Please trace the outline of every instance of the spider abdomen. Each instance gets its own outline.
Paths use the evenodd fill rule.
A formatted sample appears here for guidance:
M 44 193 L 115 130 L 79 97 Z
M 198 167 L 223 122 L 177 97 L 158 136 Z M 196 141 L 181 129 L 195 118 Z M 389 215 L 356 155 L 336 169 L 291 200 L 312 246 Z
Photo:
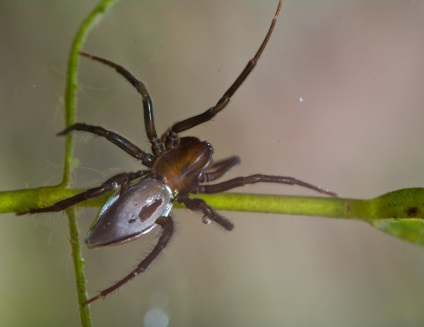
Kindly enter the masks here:
M 156 220 L 160 217 L 164 216 L 168 216 L 173 204 L 172 192 L 168 186 L 161 181 L 149 178 L 144 178 L 138 183 L 130 187 L 124 194 L 120 194 L 120 189 L 109 199 L 100 211 L 97 217 L 90 228 L 84 241 L 90 248 L 114 245 L 118 245 L 132 240 L 150 231 L 155 225 Z

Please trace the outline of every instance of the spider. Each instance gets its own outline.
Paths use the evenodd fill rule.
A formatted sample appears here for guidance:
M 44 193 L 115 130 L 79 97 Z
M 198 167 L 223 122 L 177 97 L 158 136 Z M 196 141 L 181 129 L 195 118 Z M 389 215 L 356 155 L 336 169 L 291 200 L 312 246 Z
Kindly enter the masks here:
M 213 150 L 212 145 L 195 137 L 178 137 L 181 133 L 210 120 L 228 105 L 230 99 L 253 70 L 269 40 L 277 20 L 282 4 L 280 0 L 272 22 L 257 52 L 234 82 L 214 106 L 202 113 L 176 123 L 158 139 L 155 128 L 152 101 L 145 85 L 123 67 L 111 61 L 83 52 L 79 53 L 83 56 L 112 67 L 132 85 L 141 96 L 143 105 L 145 130 L 151 145 L 152 154 L 145 152 L 121 135 L 98 126 L 80 123 L 70 126 L 57 135 L 65 135 L 74 131 L 83 131 L 103 137 L 139 161 L 147 169 L 134 172 L 121 173 L 108 179 L 101 185 L 47 207 L 27 210 L 18 214 L 54 212 L 60 211 L 85 200 L 98 197 L 108 192 L 115 191 L 102 208 L 89 229 L 85 241 L 89 248 L 102 247 L 126 243 L 142 236 L 158 225 L 162 227 L 162 233 L 152 251 L 127 275 L 113 285 L 87 301 L 86 305 L 106 296 L 146 270 L 164 249 L 174 233 L 174 224 L 170 212 L 175 200 L 191 210 L 201 211 L 206 220 L 214 222 L 230 232 L 234 227 L 233 223 L 215 211 L 202 199 L 189 197 L 190 194 L 203 193 L 219 193 L 249 184 L 262 183 L 275 183 L 297 185 L 330 195 L 336 195 L 332 192 L 291 177 L 276 176 L 257 174 L 245 177 L 239 177 L 215 184 L 204 184 L 217 180 L 241 161 L 236 155 L 220 161 L 212 161 Z

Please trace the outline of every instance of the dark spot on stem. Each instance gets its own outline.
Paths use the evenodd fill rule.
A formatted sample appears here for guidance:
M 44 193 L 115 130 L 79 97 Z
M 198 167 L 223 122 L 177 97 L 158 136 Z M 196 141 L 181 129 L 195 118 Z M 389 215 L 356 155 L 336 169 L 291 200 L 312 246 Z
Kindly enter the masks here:
M 417 217 L 419 212 L 419 208 L 415 206 L 410 207 L 406 208 L 406 214 L 408 218 L 412 218 Z

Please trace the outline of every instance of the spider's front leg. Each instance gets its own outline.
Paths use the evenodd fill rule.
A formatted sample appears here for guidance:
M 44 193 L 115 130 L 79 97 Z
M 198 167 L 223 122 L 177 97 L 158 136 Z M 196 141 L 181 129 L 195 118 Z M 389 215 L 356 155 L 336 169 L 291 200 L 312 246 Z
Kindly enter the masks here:
M 148 167 L 152 167 L 155 158 L 150 154 L 143 151 L 131 142 L 122 136 L 114 132 L 104 129 L 103 127 L 91 125 L 83 123 L 75 123 L 56 135 L 61 136 L 66 135 L 73 131 L 83 131 L 91 133 L 105 138 L 120 148 L 133 157 L 141 161 L 144 166 Z
M 145 128 L 147 136 L 152 146 L 153 155 L 158 156 L 164 150 L 162 145 L 160 141 L 157 136 L 154 120 L 153 110 L 153 106 L 151 98 L 144 83 L 135 78 L 126 68 L 111 61 L 106 59 L 83 52 L 80 52 L 80 55 L 86 57 L 104 64 L 108 66 L 113 68 L 133 86 L 141 96 L 143 105 Z
M 265 37 L 256 53 L 248 62 L 243 70 L 232 84 L 222 96 L 215 105 L 202 113 L 176 123 L 172 126 L 166 134 L 166 148 L 173 148 L 177 142 L 178 134 L 210 120 L 227 106 L 235 92 L 236 92 L 253 70 L 262 54 L 271 36 L 282 6 L 282 0 L 279 0 L 279 2 L 273 19 Z
M 128 187 L 130 182 L 135 179 L 146 175 L 149 171 L 137 171 L 139 172 L 123 173 L 119 174 L 112 177 L 102 184 L 101 186 L 93 188 L 69 198 L 60 201 L 50 206 L 42 208 L 30 209 L 29 210 L 17 213 L 17 215 L 32 214 L 37 213 L 56 212 L 64 210 L 69 207 L 76 204 L 89 199 L 98 197 L 120 186 L 123 193 Z
M 166 217 L 162 216 L 163 217 L 158 218 L 155 223 L 161 226 L 163 230 L 161 235 L 156 245 L 153 249 L 140 263 L 134 270 L 122 279 L 110 287 L 104 290 L 94 297 L 85 302 L 84 305 L 87 305 L 107 295 L 116 290 L 123 285 L 129 281 L 145 271 L 153 262 L 159 255 L 167 245 L 172 236 L 174 232 L 174 224 L 171 216 Z

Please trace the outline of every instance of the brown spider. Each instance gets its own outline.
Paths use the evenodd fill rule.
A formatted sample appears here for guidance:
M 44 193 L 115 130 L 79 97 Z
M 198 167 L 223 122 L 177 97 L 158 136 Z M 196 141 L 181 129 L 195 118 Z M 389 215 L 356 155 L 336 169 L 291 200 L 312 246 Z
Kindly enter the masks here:
M 298 185 L 323 193 L 334 196 L 332 192 L 291 177 L 275 176 L 257 174 L 245 177 L 239 177 L 215 184 L 204 184 L 218 179 L 241 161 L 236 155 L 220 161 L 212 161 L 213 150 L 212 145 L 195 137 L 184 137 L 180 138 L 178 134 L 208 121 L 227 106 L 231 98 L 254 68 L 258 61 L 271 35 L 282 5 L 280 0 L 270 27 L 258 50 L 235 81 L 213 107 L 200 114 L 176 123 L 159 139 L 155 129 L 152 102 L 145 85 L 123 67 L 108 60 L 82 52 L 81 55 L 110 66 L 131 83 L 142 97 L 146 135 L 151 143 L 152 155 L 143 151 L 124 137 L 98 126 L 81 123 L 75 123 L 57 135 L 65 135 L 75 130 L 88 132 L 105 138 L 141 162 L 148 169 L 127 173 L 121 173 L 110 178 L 101 185 L 47 207 L 27 210 L 18 214 L 53 212 L 61 211 L 71 206 L 88 199 L 98 197 L 113 190 L 117 190 L 101 209 L 96 219 L 88 231 L 85 242 L 89 248 L 117 245 L 133 240 L 149 232 L 157 225 L 162 226 L 162 233 L 156 245 L 134 270 L 112 286 L 104 290 L 86 302 L 88 304 L 107 295 L 147 269 L 167 245 L 174 232 L 174 224 L 170 214 L 174 201 L 184 204 L 188 209 L 203 212 L 204 217 L 220 225 L 230 232 L 234 226 L 230 221 L 216 212 L 202 199 L 189 197 L 190 194 L 203 193 L 219 193 L 248 184 L 254 184 L 259 182 Z

